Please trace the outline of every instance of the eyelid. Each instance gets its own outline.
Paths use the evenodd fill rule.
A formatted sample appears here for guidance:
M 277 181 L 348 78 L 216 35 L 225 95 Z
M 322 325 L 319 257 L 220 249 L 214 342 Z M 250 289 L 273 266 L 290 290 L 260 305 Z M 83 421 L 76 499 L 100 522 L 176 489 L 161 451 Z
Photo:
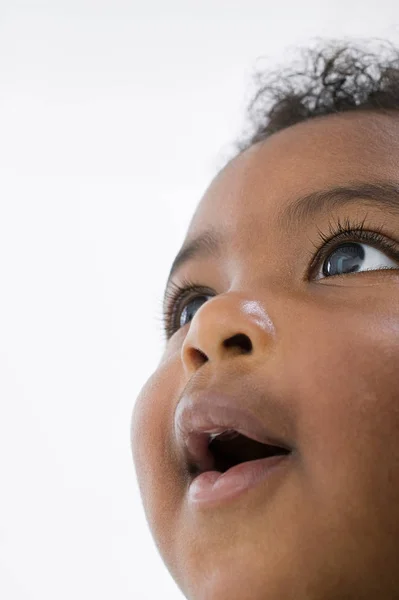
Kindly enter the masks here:
M 328 223 L 330 233 L 326 235 L 318 229 L 319 234 L 320 244 L 313 244 L 317 252 L 309 252 L 313 257 L 306 271 L 306 280 L 312 280 L 318 267 L 321 263 L 336 247 L 345 242 L 354 242 L 368 244 L 384 252 L 399 263 L 399 242 L 384 232 L 384 226 L 369 225 L 365 226 L 365 221 L 366 217 L 361 221 L 354 221 L 347 217 L 343 224 L 338 217 L 336 224 L 331 221 Z M 342 274 L 329 277 L 324 277 L 317 280 L 328 279 L 332 277 L 345 277 L 349 274 Z
M 369 244 L 383 251 L 399 263 L 399 242 L 384 232 L 384 226 L 364 226 L 366 217 L 360 222 L 346 218 L 342 223 L 339 218 L 335 224 L 331 221 L 328 222 L 329 234 L 325 234 L 318 227 L 319 243 L 312 243 L 315 249 L 307 253 L 312 257 L 306 269 L 305 276 L 305 281 L 311 281 L 322 260 L 337 247 L 341 244 L 349 241 Z M 192 292 L 196 295 L 215 295 L 215 291 L 208 287 L 183 277 L 179 285 L 171 281 L 165 293 L 165 302 L 162 316 L 163 328 L 167 341 L 179 328 L 175 324 L 176 315 L 182 303 Z M 316 281 L 338 277 L 347 277 L 348 273 L 321 278 Z
M 215 291 L 208 287 L 195 282 L 187 278 L 183 277 L 180 284 L 171 281 L 169 286 L 165 293 L 165 298 L 162 317 L 162 321 L 164 326 L 164 331 L 167 341 L 179 328 L 175 327 L 176 316 L 180 311 L 182 303 L 190 294 L 195 292 L 195 296 L 193 298 L 197 296 L 211 296 L 215 295 Z

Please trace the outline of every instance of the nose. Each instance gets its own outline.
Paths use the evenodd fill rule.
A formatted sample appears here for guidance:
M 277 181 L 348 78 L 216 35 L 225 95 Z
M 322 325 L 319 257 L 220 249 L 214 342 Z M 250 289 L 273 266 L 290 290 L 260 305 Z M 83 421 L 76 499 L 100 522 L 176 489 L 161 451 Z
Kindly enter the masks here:
M 263 305 L 257 301 L 247 298 L 237 292 L 230 292 L 225 294 L 221 294 L 204 303 L 191 320 L 189 330 L 182 346 L 181 359 L 187 375 L 191 377 L 206 361 L 219 361 L 239 355 L 255 355 L 261 353 L 270 346 L 274 331 L 274 326 Z

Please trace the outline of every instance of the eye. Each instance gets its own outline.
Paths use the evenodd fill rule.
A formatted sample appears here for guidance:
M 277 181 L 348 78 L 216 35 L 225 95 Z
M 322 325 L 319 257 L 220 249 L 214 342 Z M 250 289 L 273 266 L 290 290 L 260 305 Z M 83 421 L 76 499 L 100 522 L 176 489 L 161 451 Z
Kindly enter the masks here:
M 351 222 L 348 218 L 343 225 L 338 219 L 337 224 L 329 223 L 329 236 L 319 231 L 320 240 L 319 245 L 315 245 L 316 251 L 312 251 L 307 273 L 308 280 L 319 280 L 339 276 L 345 276 L 350 274 L 377 270 L 399 270 L 399 243 L 383 234 L 381 228 L 365 229 L 364 222 Z M 216 295 L 215 291 L 202 285 L 183 278 L 180 285 L 171 281 L 165 293 L 164 306 L 161 316 L 166 342 L 181 328 L 189 323 L 203 304 Z
M 344 243 L 328 254 L 327 258 L 322 261 L 322 264 L 315 279 L 320 279 L 333 276 L 365 271 L 385 269 L 399 269 L 399 264 L 390 258 L 383 252 L 367 244 L 356 242 Z
M 352 273 L 391 269 L 399 270 L 399 245 L 381 233 L 381 229 L 377 228 L 373 230 L 364 229 L 364 221 L 360 223 L 351 223 L 348 218 L 344 226 L 338 221 L 337 225 L 330 224 L 330 237 L 319 232 L 320 237 L 324 244 L 317 252 L 309 268 L 310 279 L 317 280 L 338 276 L 348 275 Z
M 192 282 L 184 278 L 180 285 L 173 282 L 170 283 L 170 287 L 165 294 L 165 306 L 163 318 L 164 328 L 164 332 L 167 340 L 179 329 L 189 323 L 193 318 L 201 306 L 210 298 L 215 296 L 215 292 L 198 284 Z
M 190 300 L 184 303 L 184 306 L 180 314 L 178 323 L 178 327 L 184 327 L 187 323 L 191 321 L 198 309 L 207 301 L 208 297 L 204 295 L 198 295 Z

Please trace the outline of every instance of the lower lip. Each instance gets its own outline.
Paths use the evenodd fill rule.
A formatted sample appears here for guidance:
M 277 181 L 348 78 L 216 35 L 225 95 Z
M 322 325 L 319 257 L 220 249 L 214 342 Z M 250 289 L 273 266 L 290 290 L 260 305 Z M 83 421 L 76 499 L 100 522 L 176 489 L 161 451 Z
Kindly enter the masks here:
M 290 455 L 286 454 L 245 462 L 228 469 L 224 474 L 216 471 L 207 471 L 197 476 L 191 483 L 189 487 L 188 494 L 190 502 L 194 504 L 203 506 L 231 500 L 268 479 L 274 473 L 281 470 L 280 467 L 287 463 Z

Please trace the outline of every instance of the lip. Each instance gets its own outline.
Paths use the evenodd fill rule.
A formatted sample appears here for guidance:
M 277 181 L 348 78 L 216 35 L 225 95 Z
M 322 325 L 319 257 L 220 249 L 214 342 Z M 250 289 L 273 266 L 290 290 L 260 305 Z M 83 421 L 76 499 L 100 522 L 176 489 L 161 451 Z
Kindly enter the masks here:
M 183 396 L 177 405 L 174 417 L 174 423 L 175 437 L 180 455 L 187 468 L 195 467 L 202 473 L 211 471 L 214 467 L 214 458 L 208 447 L 211 433 L 219 433 L 231 429 L 261 443 L 281 447 L 291 451 L 293 447 L 286 440 L 279 438 L 273 430 L 270 421 L 268 425 L 251 410 L 248 399 L 211 390 L 205 393 L 192 394 Z M 256 398 L 252 395 L 252 406 L 259 405 L 259 401 L 255 404 Z M 259 460 L 270 460 L 279 456 Z M 259 461 L 248 461 L 248 463 L 259 463 Z M 236 469 L 241 465 L 237 465 L 230 470 Z
M 194 478 L 191 482 L 188 489 L 188 500 L 192 506 L 199 508 L 215 507 L 215 506 L 235 499 L 251 489 L 261 485 L 265 485 L 269 487 L 274 483 L 278 474 L 282 474 L 290 464 L 290 460 L 291 454 L 274 456 L 241 463 L 229 469 L 224 473 L 213 471 L 208 471 L 201 474 Z

